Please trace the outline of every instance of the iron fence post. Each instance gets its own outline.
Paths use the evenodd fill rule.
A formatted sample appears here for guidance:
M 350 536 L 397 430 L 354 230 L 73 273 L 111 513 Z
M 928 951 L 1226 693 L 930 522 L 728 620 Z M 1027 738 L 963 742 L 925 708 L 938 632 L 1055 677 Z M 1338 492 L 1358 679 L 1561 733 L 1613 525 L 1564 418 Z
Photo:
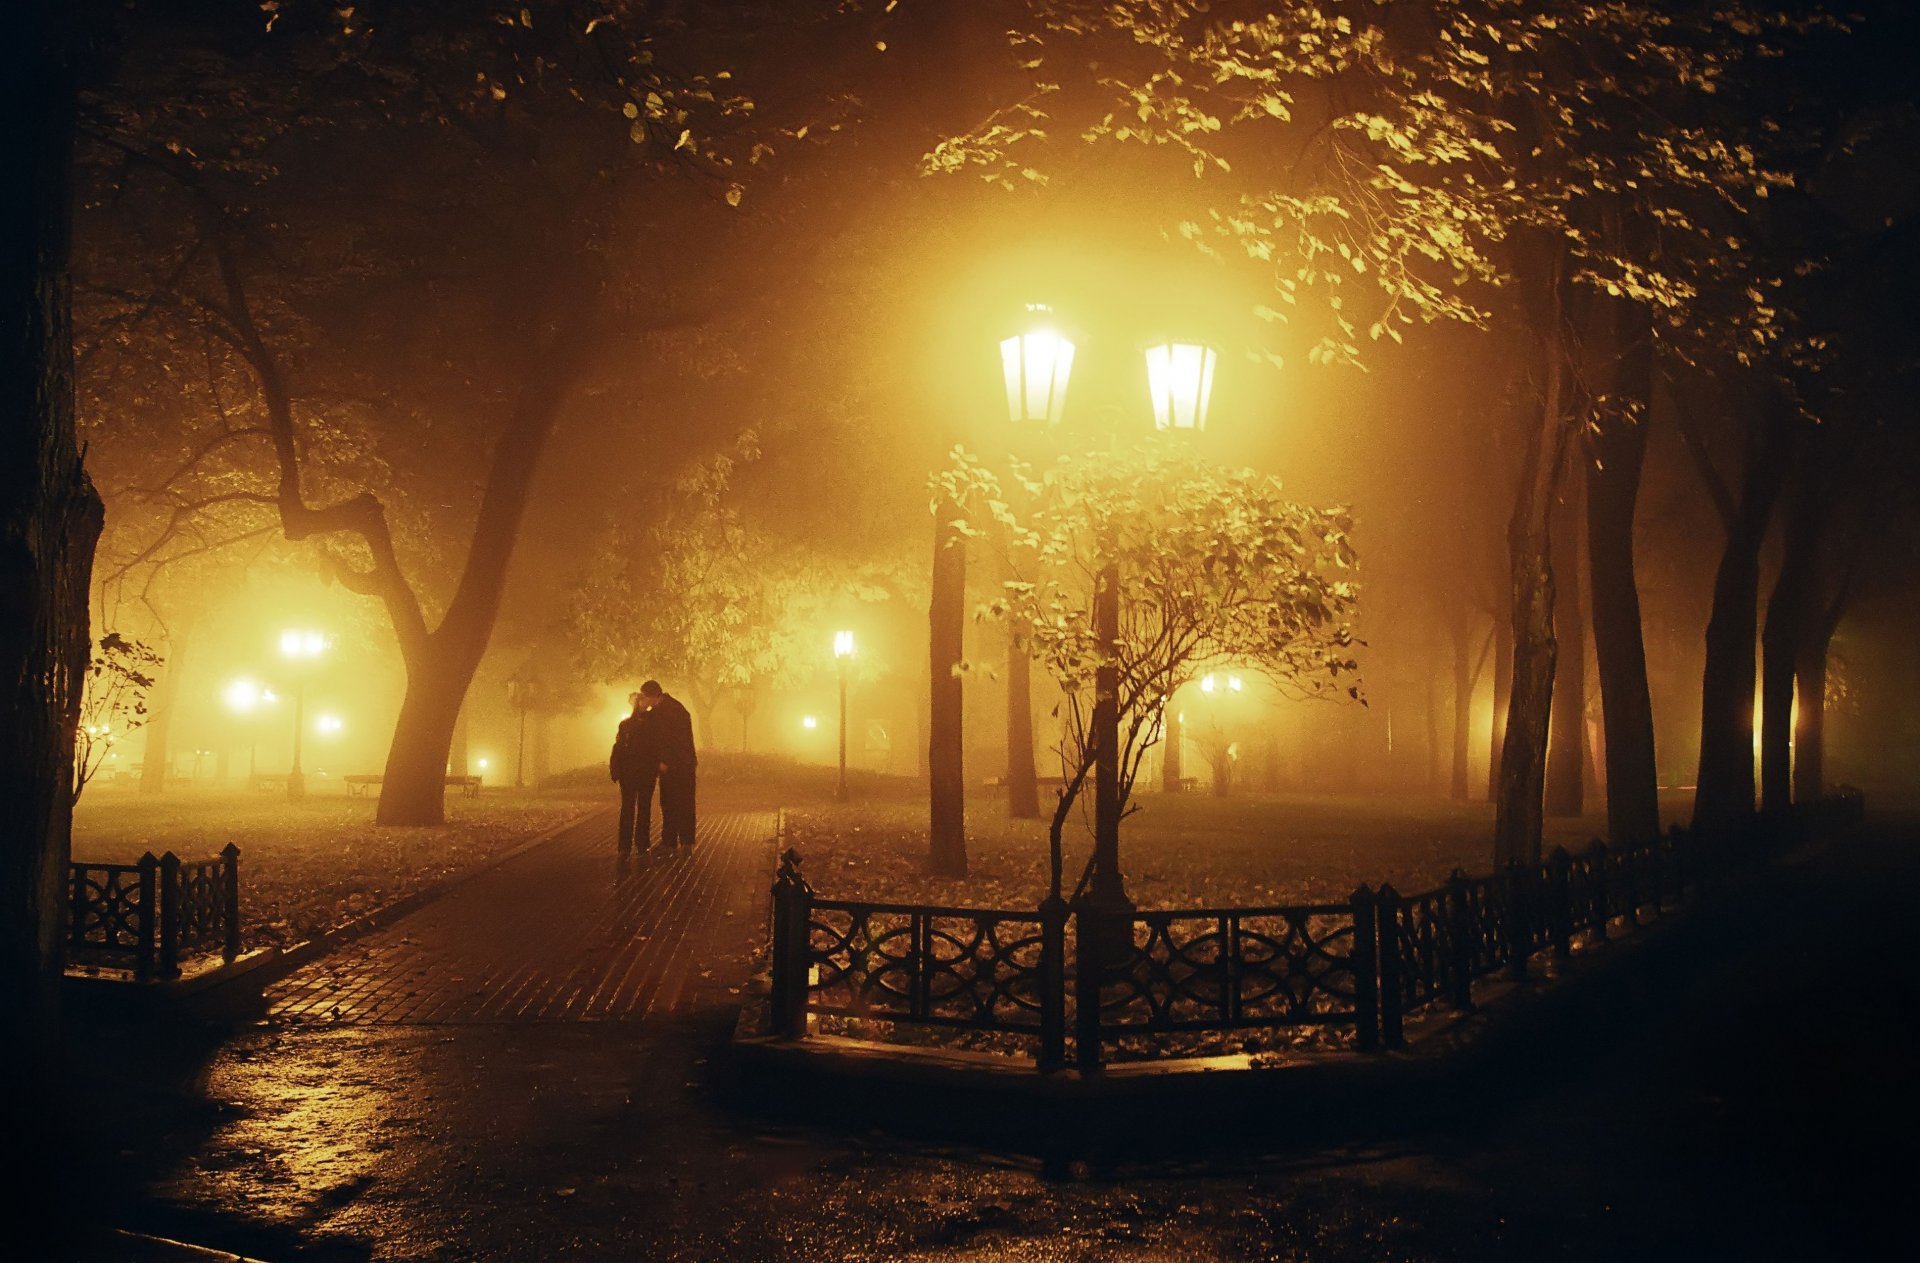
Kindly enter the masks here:
M 1589 844 L 1589 907 L 1588 911 L 1590 943 L 1604 943 L 1609 937 L 1610 881 L 1608 870 L 1608 849 L 1603 841 L 1595 837 Z
M 239 956 L 241 948 L 241 932 L 238 863 L 240 852 L 238 846 L 230 842 L 222 849 L 223 867 L 225 934 L 223 949 L 224 960 L 230 962 Z
M 158 859 L 150 851 L 143 854 L 138 862 L 140 901 L 137 923 L 137 949 L 135 969 L 136 980 L 143 982 L 151 979 L 154 970 L 158 921 L 156 916 Z
M 159 976 L 168 980 L 180 976 L 179 958 L 180 950 L 180 862 L 176 854 L 169 850 L 160 858 L 160 927 Z
M 1386 1048 L 1403 1047 L 1403 973 L 1405 965 L 1402 949 L 1403 899 L 1391 884 L 1383 884 L 1377 895 L 1379 984 L 1379 1011 L 1382 1043 Z
M 1039 1001 L 1041 1026 L 1038 1065 L 1041 1072 L 1052 1072 L 1064 1068 L 1066 1061 L 1065 929 L 1068 909 L 1065 900 L 1053 894 L 1040 905 L 1041 936 L 1040 987 Z
M 1446 881 L 1447 895 L 1448 929 L 1446 954 L 1451 1005 L 1459 1012 L 1472 1011 L 1473 951 L 1471 941 L 1474 933 L 1467 893 L 1468 879 L 1456 868 Z
M 811 916 L 811 891 L 800 872 L 801 857 L 791 848 L 783 856 L 773 889 L 775 918 L 770 981 L 770 1024 L 773 1034 L 788 1038 L 805 1038 L 809 985 L 809 927 Z
M 1570 882 L 1571 857 L 1563 846 L 1557 846 L 1549 858 L 1548 924 L 1556 957 L 1565 961 L 1571 954 L 1572 911 Z
M 1378 996 L 1378 913 L 1375 894 L 1363 883 L 1350 896 L 1354 931 L 1351 952 L 1351 966 L 1354 982 L 1356 1046 L 1360 1051 L 1372 1051 L 1378 1044 L 1380 1034 Z

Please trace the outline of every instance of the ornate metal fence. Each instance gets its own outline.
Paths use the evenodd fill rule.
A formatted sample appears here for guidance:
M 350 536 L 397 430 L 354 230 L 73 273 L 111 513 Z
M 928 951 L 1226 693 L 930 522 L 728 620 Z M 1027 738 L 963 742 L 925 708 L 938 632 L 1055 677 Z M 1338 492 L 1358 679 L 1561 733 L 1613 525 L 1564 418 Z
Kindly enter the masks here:
M 1545 861 L 1475 878 L 1456 871 L 1442 886 L 1411 896 L 1362 886 L 1344 903 L 1109 914 L 1052 900 L 1034 912 L 819 899 L 801 874 L 798 853 L 785 851 L 774 887 L 771 1028 L 778 1036 L 805 1037 L 810 1014 L 994 1031 L 1038 1039 L 1037 1062 L 1043 1070 L 1066 1065 L 1071 1031 L 1073 1058 L 1084 1070 L 1100 1066 L 1105 1045 L 1128 1036 L 1270 1027 L 1350 1028 L 1355 1048 L 1398 1047 L 1407 1014 L 1437 1003 L 1472 1009 L 1476 982 L 1499 973 L 1523 979 L 1541 952 L 1562 959 L 1675 907 L 1711 884 L 1741 849 L 1676 828 L 1643 844 L 1612 849 L 1597 839 L 1577 854 L 1558 848 Z M 1850 790 L 1796 811 L 1791 822 L 1764 824 L 1746 841 L 1758 845 L 1781 833 L 1857 823 L 1864 801 Z
M 70 956 L 130 968 L 138 981 L 177 978 L 184 952 L 217 948 L 228 962 L 240 952 L 238 848 L 230 843 L 216 859 L 183 863 L 170 851 L 159 857 L 146 853 L 135 865 L 70 863 L 67 945 Z
M 1363 888 L 1351 902 L 1335 904 L 1138 912 L 1119 920 L 1082 909 L 1075 919 L 1076 969 L 1074 1008 L 1077 1059 L 1083 1067 L 1100 1064 L 1105 1042 L 1132 1035 L 1256 1028 L 1354 1025 L 1361 1041 L 1371 1044 L 1375 1013 L 1373 895 Z M 1083 949 L 1094 936 L 1120 950 L 1098 953 Z

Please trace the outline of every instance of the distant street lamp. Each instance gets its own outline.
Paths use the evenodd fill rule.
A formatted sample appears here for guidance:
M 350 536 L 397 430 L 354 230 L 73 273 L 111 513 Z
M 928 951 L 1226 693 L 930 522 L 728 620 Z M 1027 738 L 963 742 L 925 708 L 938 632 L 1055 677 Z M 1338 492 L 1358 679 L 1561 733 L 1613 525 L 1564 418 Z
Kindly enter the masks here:
M 277 702 L 277 696 L 269 689 L 263 688 L 251 679 L 241 678 L 229 683 L 222 692 L 224 703 L 234 714 L 248 718 L 247 727 L 249 738 L 249 781 L 257 774 L 257 748 L 259 721 L 255 718 L 262 707 Z
M 516 673 L 507 683 L 508 699 L 518 712 L 518 730 L 515 777 L 515 788 L 524 788 L 526 718 L 528 710 L 536 704 L 539 685 L 538 680 L 529 674 Z
M 324 654 L 329 644 L 323 632 L 309 630 L 289 630 L 281 632 L 280 653 L 294 665 L 295 692 L 293 756 L 287 784 L 288 801 L 299 801 L 305 797 L 305 787 L 301 761 L 304 720 L 304 695 L 305 673 L 303 666 Z
M 315 728 L 317 732 L 330 736 L 338 735 L 344 728 L 344 722 L 339 716 L 331 714 L 322 714 L 316 720 Z
M 838 672 L 839 696 L 839 770 L 836 798 L 836 802 L 846 802 L 849 798 L 846 774 L 847 726 L 847 694 L 848 664 L 854 652 L 854 635 L 850 629 L 835 632 L 834 651 Z

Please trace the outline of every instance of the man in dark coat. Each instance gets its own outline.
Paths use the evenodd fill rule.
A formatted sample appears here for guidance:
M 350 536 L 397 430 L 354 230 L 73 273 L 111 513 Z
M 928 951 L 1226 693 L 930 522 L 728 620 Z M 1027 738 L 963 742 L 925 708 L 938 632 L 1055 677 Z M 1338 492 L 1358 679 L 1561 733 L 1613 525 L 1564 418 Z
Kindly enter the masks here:
M 632 694 L 633 710 L 619 725 L 609 762 L 610 777 L 621 785 L 621 803 L 618 831 L 618 857 L 624 862 L 635 847 L 642 852 L 649 849 L 653 793 L 659 776 L 660 760 L 656 730 L 642 693 Z M 666 821 L 666 793 L 662 791 L 662 820 Z
M 690 713 L 680 701 L 665 693 L 657 681 L 649 680 L 642 685 L 639 704 L 647 710 L 653 736 L 653 748 L 657 753 L 662 823 L 662 847 L 693 846 L 695 831 L 695 795 L 697 759 Z

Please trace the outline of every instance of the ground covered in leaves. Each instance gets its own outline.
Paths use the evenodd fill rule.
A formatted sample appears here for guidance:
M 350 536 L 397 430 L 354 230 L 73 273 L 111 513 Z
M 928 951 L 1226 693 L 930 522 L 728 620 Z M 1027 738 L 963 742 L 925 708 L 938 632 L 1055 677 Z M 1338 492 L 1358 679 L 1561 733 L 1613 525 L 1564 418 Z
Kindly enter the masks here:
M 1342 902 L 1361 884 L 1390 883 L 1407 896 L 1432 888 L 1457 867 L 1473 875 L 1492 869 L 1492 808 L 1485 804 L 1458 804 L 1412 799 L 1247 794 L 1222 798 L 1203 793 L 1182 795 L 1141 794 L 1139 809 L 1122 823 L 1121 864 L 1129 896 L 1143 909 Z M 1048 882 L 1047 820 L 1009 820 L 1004 798 L 968 803 L 968 876 L 960 880 L 927 874 L 927 808 L 924 798 L 799 807 L 788 812 L 789 844 L 803 857 L 803 870 L 819 896 L 1031 909 L 1046 895 Z M 1065 892 L 1070 895 L 1091 853 L 1090 824 L 1077 810 L 1063 832 Z M 1605 828 L 1602 817 L 1549 821 L 1547 845 L 1578 846 Z
M 228 842 L 238 845 L 244 950 L 290 946 L 490 860 L 533 837 L 607 804 L 606 793 L 489 790 L 475 799 L 449 795 L 444 825 L 413 828 L 375 827 L 376 799 L 322 790 L 295 804 L 281 795 L 241 789 L 178 789 L 159 797 L 143 797 L 129 789 L 93 787 L 76 808 L 71 856 L 81 862 L 134 863 L 147 851 L 159 856 L 170 850 L 187 862 L 217 857 Z

